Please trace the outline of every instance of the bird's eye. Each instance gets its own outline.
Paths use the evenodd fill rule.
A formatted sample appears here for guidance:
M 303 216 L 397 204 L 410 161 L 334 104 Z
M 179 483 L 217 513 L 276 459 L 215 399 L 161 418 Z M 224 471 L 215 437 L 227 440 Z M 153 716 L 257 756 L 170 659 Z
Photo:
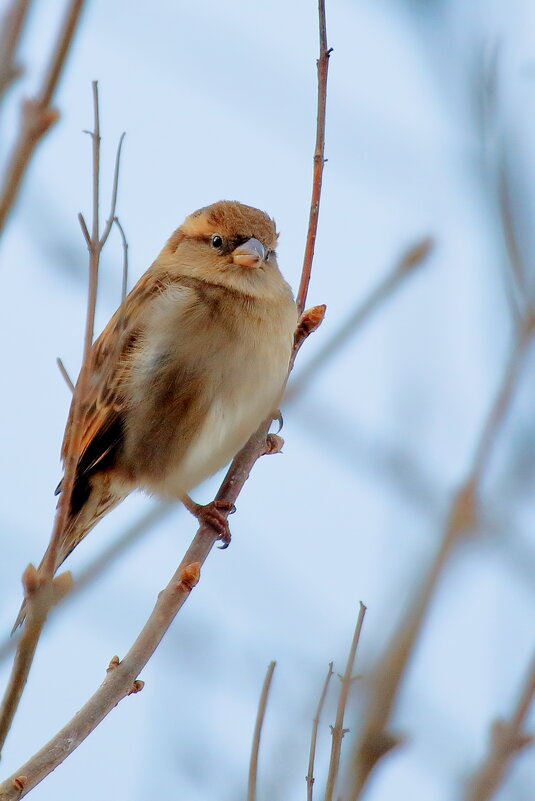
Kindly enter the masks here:
M 211 239 L 211 243 L 212 247 L 216 249 L 220 249 L 221 248 L 223 244 L 223 240 L 221 236 L 217 235 L 213 235 Z

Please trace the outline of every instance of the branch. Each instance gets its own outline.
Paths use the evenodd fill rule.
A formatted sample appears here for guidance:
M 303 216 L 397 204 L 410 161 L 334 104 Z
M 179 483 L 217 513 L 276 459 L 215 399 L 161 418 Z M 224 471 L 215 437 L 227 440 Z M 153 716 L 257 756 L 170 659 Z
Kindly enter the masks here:
M 472 464 L 466 478 L 452 501 L 443 531 L 440 547 L 402 623 L 383 657 L 379 661 L 373 675 L 368 706 L 362 731 L 357 742 L 352 762 L 348 799 L 354 801 L 360 797 L 370 775 L 379 760 L 398 743 L 399 739 L 388 730 L 389 723 L 404 674 L 441 575 L 454 547 L 459 543 L 464 535 L 476 527 L 477 519 L 477 499 L 484 473 L 487 467 L 510 405 L 511 399 L 533 335 L 534 327 L 532 318 L 527 318 L 513 345 L 500 387 L 476 446 Z
M 51 611 L 54 615 L 57 605 L 71 603 L 74 599 L 78 595 L 90 585 L 109 567 L 122 556 L 125 550 L 136 543 L 146 533 L 148 529 L 166 519 L 171 512 L 180 508 L 178 503 L 167 501 L 156 504 L 143 515 L 136 522 L 129 526 L 107 547 L 81 571 L 71 590 L 59 599 Z M 16 649 L 20 636 L 20 632 L 7 637 L 0 643 L 0 664 Z
M 305 368 L 301 370 L 290 386 L 285 397 L 286 402 L 291 401 L 307 387 L 310 382 L 339 349 L 345 345 L 354 333 L 364 325 L 371 316 L 395 291 L 408 276 L 427 259 L 432 249 L 433 243 L 430 238 L 425 238 L 413 246 L 403 255 L 390 274 L 386 276 L 362 303 L 357 308 L 322 347 L 317 350 L 314 356 Z
M 78 23 L 84 0 L 71 0 L 59 33 L 58 39 L 51 55 L 51 60 L 45 75 L 41 89 L 35 98 L 25 101 L 22 108 L 22 117 L 18 137 L 7 166 L 0 195 L 0 234 L 2 233 L 8 216 L 15 202 L 24 176 L 37 145 L 46 133 L 59 118 L 59 114 L 51 105 Z
M 298 313 L 302 313 L 305 307 L 313 260 L 318 224 L 324 162 L 327 85 L 329 59 L 332 49 L 328 49 L 327 40 L 325 8 L 325 0 L 318 0 L 320 54 L 317 63 L 318 87 L 316 141 L 314 156 L 313 184 L 307 237 L 302 271 L 299 289 L 297 295 L 297 301 Z
M 314 774 L 314 767 L 318 730 L 322 712 L 326 697 L 330 680 L 333 674 L 333 661 L 329 665 L 328 672 L 326 677 L 324 683 L 313 722 L 310 747 L 308 772 L 306 777 L 307 789 L 307 801 L 313 801 L 313 786 L 315 781 Z
M 11 85 L 22 75 L 22 68 L 16 61 L 16 55 L 24 25 L 30 6 L 30 0 L 14 0 L 4 15 L 0 31 L 0 103 L 4 98 Z
M 99 689 L 64 729 L 14 775 L 0 786 L 0 799 L 21 798 L 65 759 L 88 735 L 120 700 L 132 692 L 139 672 L 149 659 L 198 580 L 201 567 L 218 538 L 218 532 L 206 526 L 201 526 L 167 588 L 161 593 L 154 610 L 135 643 L 122 663 L 114 662 L 114 668 Z M 100 137 L 97 84 L 93 83 L 95 121 L 93 134 L 93 220 L 92 233 L 88 246 L 90 257 L 90 282 L 83 363 L 74 394 L 70 441 L 65 459 L 65 475 L 53 532 L 41 569 L 45 585 L 28 598 L 29 603 L 44 603 L 46 611 L 37 635 L 38 639 L 51 604 L 48 587 L 54 573 L 59 534 L 63 529 L 74 482 L 76 463 L 75 459 L 85 387 L 89 374 L 98 267 L 101 245 L 98 226 L 99 156 Z M 267 438 L 272 419 L 271 415 L 259 428 L 234 459 L 214 500 L 229 502 L 229 509 L 234 504 L 253 466 L 260 456 L 272 450 Z M 290 373 L 297 353 L 308 335 L 320 325 L 326 309 L 321 306 L 302 313 L 297 327 L 289 368 Z M 312 257 L 304 263 L 298 308 L 304 308 Z M 25 633 L 23 631 L 13 671 L 21 671 Z M 319 197 L 317 185 L 322 176 L 314 167 L 314 187 Z M 315 222 L 311 221 L 307 244 L 314 236 L 312 229 L 317 223 L 317 212 Z M 320 28 L 325 25 L 320 2 Z M 318 130 L 321 126 L 322 114 L 318 112 Z M 24 683 L 31 664 L 30 658 L 24 678 Z M 85 221 L 81 227 L 87 232 Z
M 27 621 L 19 643 L 9 683 L 0 708 L 0 751 L 3 746 L 27 680 L 37 645 L 49 612 L 61 594 L 66 592 L 71 580 L 68 574 L 54 578 L 60 542 L 66 527 L 75 482 L 77 461 L 81 440 L 81 427 L 91 372 L 91 354 L 98 281 L 99 261 L 102 248 L 98 230 L 100 138 L 98 91 L 97 83 L 93 82 L 94 117 L 93 146 L 93 217 L 92 234 L 89 247 L 89 286 L 83 361 L 79 377 L 74 390 L 72 406 L 72 419 L 69 438 L 64 459 L 65 469 L 61 492 L 49 545 L 38 571 L 31 565 L 24 575 L 35 575 L 31 587 L 24 579 L 25 599 L 16 626 L 27 614 Z M 49 97 L 57 70 L 57 64 L 45 82 L 47 99 Z
M 327 783 L 325 795 L 325 801 L 332 801 L 338 775 L 343 737 L 349 730 L 344 728 L 344 717 L 351 687 L 354 680 L 353 673 L 356 653 L 366 611 L 365 605 L 361 601 L 359 614 L 350 651 L 348 655 L 345 673 L 340 677 L 341 687 L 337 711 L 335 726 L 331 727 L 332 737 L 332 744 Z
M 525 683 L 518 700 L 509 720 L 496 721 L 492 727 L 489 753 L 481 766 L 470 781 L 465 801 L 489 801 L 495 794 L 504 780 L 511 763 L 520 751 L 533 743 L 533 736 L 525 733 L 524 726 L 535 696 L 535 656 L 531 663 Z
M 262 729 L 264 719 L 273 675 L 277 663 L 273 660 L 269 665 L 262 689 L 256 720 L 251 753 L 249 771 L 247 801 L 255 801 L 256 797 L 256 791 L 259 749 Z

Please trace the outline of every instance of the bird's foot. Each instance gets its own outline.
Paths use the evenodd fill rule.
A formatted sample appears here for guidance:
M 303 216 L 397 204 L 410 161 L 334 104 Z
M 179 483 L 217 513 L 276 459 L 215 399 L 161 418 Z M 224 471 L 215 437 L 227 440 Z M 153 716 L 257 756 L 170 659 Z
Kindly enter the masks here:
M 236 508 L 232 502 L 215 500 L 205 505 L 199 504 L 195 502 L 188 496 L 182 500 L 188 511 L 196 517 L 200 525 L 207 525 L 214 529 L 218 535 L 217 539 L 222 542 L 221 549 L 226 549 L 229 545 L 231 541 L 231 534 L 227 516 L 236 512 Z

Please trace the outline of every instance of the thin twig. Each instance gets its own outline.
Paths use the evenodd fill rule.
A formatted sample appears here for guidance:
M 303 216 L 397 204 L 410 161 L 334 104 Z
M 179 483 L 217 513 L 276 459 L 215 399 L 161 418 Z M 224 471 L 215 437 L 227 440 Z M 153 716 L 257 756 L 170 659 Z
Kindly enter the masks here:
M 315 354 L 305 368 L 300 371 L 287 390 L 285 398 L 286 402 L 291 401 L 307 387 L 311 381 L 336 352 L 346 345 L 351 338 L 384 303 L 414 270 L 425 261 L 431 251 L 433 243 L 430 238 L 425 238 L 417 243 L 404 253 L 392 271 L 373 289 L 369 295 L 350 315 L 346 320 L 323 346 L 316 350 Z
M 61 374 L 71 393 L 75 392 L 74 391 L 74 384 L 61 358 L 57 356 L 56 362 Z
M 475 529 L 477 525 L 477 498 L 485 470 L 488 466 L 511 401 L 533 334 L 533 321 L 528 318 L 519 333 L 511 350 L 500 387 L 476 445 L 472 464 L 465 480 L 453 498 L 446 520 L 439 549 L 411 605 L 389 646 L 372 673 L 368 707 L 363 727 L 354 751 L 347 797 L 351 801 L 355 801 L 360 797 L 370 775 L 379 760 L 399 742 L 399 738 L 388 730 L 389 723 L 403 677 L 440 578 L 453 549 L 467 533 Z
M 17 140 L 7 165 L 0 194 L 0 235 L 4 228 L 8 215 L 13 207 L 30 160 L 39 142 L 57 120 L 59 116 L 58 112 L 50 106 L 68 54 L 85 0 L 71 0 L 68 7 L 40 90 L 35 98 L 25 101 L 23 105 L 21 124 Z
M 277 663 L 273 660 L 269 665 L 260 697 L 252 745 L 249 769 L 247 801 L 255 801 L 256 797 L 256 793 L 258 766 L 258 759 L 261 735 L 269 694 L 274 671 Z
M 122 226 L 118 218 L 114 216 L 114 221 L 119 230 L 122 242 L 123 252 L 122 286 L 121 287 L 121 307 L 124 308 L 125 302 L 127 296 L 129 267 L 128 262 L 128 243 Z
M 349 730 L 344 728 L 344 718 L 350 691 L 354 679 L 353 675 L 356 653 L 366 611 L 365 605 L 360 601 L 360 609 L 351 647 L 348 656 L 345 673 L 340 677 L 341 683 L 340 693 L 335 724 L 331 729 L 332 735 L 332 744 L 328 776 L 325 795 L 325 801 L 332 801 L 339 771 L 342 742 L 344 736 Z
M 316 142 L 314 156 L 313 182 L 308 231 L 300 283 L 297 295 L 297 302 L 298 312 L 302 313 L 305 307 L 314 253 L 318 224 L 324 162 L 327 85 L 329 58 L 332 50 L 328 48 L 327 41 L 325 6 L 325 0 L 318 0 L 320 57 L 317 62 L 318 86 Z
M 3 17 L 0 27 L 0 103 L 4 98 L 6 93 L 14 82 L 22 75 L 22 69 L 15 59 L 21 36 L 30 6 L 30 0 L 13 0 Z
M 324 682 L 313 723 L 312 728 L 309 758 L 308 772 L 306 777 L 307 789 L 307 801 L 313 801 L 313 786 L 315 781 L 314 772 L 315 757 L 316 751 L 318 731 L 324 704 L 326 699 L 328 688 L 333 672 L 333 661 L 329 665 L 328 672 Z
M 490 801 L 502 784 L 513 761 L 520 751 L 533 744 L 533 736 L 525 733 L 524 729 L 527 716 L 533 704 L 535 693 L 535 655 L 530 665 L 524 685 L 521 691 L 516 705 L 509 719 L 496 721 L 492 727 L 489 752 L 482 764 L 469 783 L 465 801 Z
M 111 199 L 109 216 L 106 225 L 100 238 L 100 248 L 103 248 L 107 240 L 114 222 L 117 223 L 124 239 L 124 235 L 116 217 L 116 206 L 117 202 L 118 186 L 122 146 L 126 134 L 124 131 L 120 137 L 116 154 Z

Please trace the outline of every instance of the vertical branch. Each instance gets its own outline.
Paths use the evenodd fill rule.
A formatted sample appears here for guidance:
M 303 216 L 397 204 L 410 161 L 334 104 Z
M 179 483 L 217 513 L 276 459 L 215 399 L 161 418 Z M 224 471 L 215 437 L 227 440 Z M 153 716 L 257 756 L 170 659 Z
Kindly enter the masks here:
M 42 138 L 59 117 L 58 112 L 51 105 L 78 23 L 84 0 L 71 0 L 69 5 L 40 90 L 37 96 L 23 104 L 21 123 L 18 138 L 7 165 L 0 194 L 0 235 L 3 231 L 8 216 L 16 200 L 23 178 L 35 149 Z
M 269 665 L 263 686 L 258 709 L 253 739 L 250 762 L 249 773 L 247 801 L 255 801 L 256 797 L 256 790 L 258 766 L 258 759 L 261 734 L 267 703 L 276 662 L 272 661 Z
M 341 678 L 341 687 L 335 724 L 332 728 L 332 742 L 331 753 L 325 797 L 325 801 L 332 801 L 338 775 L 340 762 L 342 741 L 349 729 L 344 729 L 344 717 L 349 695 L 350 689 L 354 679 L 353 674 L 356 653 L 366 611 L 365 605 L 361 601 L 359 614 L 350 650 L 348 656 L 345 673 Z
M 318 6 L 319 16 L 319 27 L 320 55 L 317 63 L 318 83 L 318 95 L 316 141 L 314 157 L 313 185 L 307 238 L 300 284 L 297 296 L 297 304 L 299 315 L 304 309 L 309 285 L 318 224 L 324 162 L 327 83 L 329 59 L 332 49 L 328 49 L 326 27 L 325 0 L 319 0 Z
M 315 781 L 314 774 L 314 767 L 318 730 L 330 680 L 333 674 L 333 664 L 331 661 L 324 683 L 313 722 L 310 747 L 308 772 L 306 777 L 307 789 L 307 801 L 313 801 L 313 786 Z

